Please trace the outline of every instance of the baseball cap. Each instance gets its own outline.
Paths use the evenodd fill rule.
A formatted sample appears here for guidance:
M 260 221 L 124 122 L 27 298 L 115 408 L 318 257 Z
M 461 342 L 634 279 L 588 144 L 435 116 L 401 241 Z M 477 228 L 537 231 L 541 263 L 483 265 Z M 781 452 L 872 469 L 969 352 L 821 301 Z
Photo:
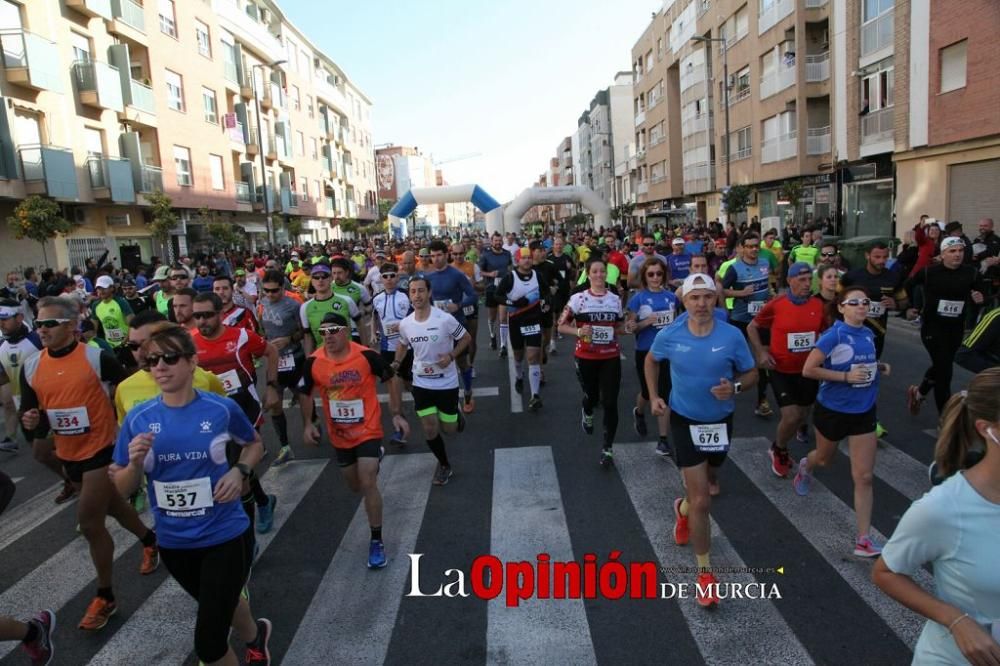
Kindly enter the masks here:
M 382 249 L 378 249 L 375 253 L 376 258 L 377 257 L 386 257 L 386 251 Z
M 962 231 L 962 224 L 957 221 L 953 221 L 947 224 L 946 224 L 944 228 L 944 232 L 949 234 L 955 231 Z
M 297 260 L 301 257 L 300 256 L 298 252 L 292 252 L 290 256 L 292 260 L 293 259 Z
M 685 242 L 683 238 L 677 237 L 672 240 L 672 245 L 683 245 L 686 243 Z
M 153 276 L 153 280 L 156 281 L 169 280 L 169 268 L 164 265 L 160 265 L 156 270 Z
M 687 276 L 684 281 L 680 290 L 682 295 L 687 295 L 690 291 L 699 290 L 708 290 L 714 293 L 716 292 L 716 285 L 714 280 L 708 275 L 701 273 L 694 273 Z
M 326 263 L 320 262 L 312 266 L 310 270 L 310 274 L 318 272 L 324 272 L 329 274 L 331 271 L 331 267 Z
M 796 262 L 789 267 L 787 278 L 795 278 L 804 275 L 812 275 L 812 268 L 807 262 Z
M 950 236 L 946 238 L 941 241 L 940 250 L 943 251 L 950 249 L 954 247 L 959 247 L 964 249 L 965 245 L 963 240 L 959 237 Z
M 238 276 L 237 277 L 246 275 L 246 271 L 243 269 L 236 269 L 234 272 L 234 276 Z
M 132 287 L 136 286 L 136 283 L 134 279 L 130 278 L 124 278 L 121 283 L 123 287 Z
M 109 288 L 113 287 L 114 283 L 113 278 L 107 275 L 103 275 L 98 277 L 95 284 L 96 288 Z
M 349 326 L 347 319 L 343 315 L 333 312 L 328 312 L 323 317 L 321 321 L 321 325 L 326 324 L 330 324 L 344 326 Z
M 419 256 L 424 257 L 428 257 L 430 253 L 429 249 L 425 247 L 419 250 Z

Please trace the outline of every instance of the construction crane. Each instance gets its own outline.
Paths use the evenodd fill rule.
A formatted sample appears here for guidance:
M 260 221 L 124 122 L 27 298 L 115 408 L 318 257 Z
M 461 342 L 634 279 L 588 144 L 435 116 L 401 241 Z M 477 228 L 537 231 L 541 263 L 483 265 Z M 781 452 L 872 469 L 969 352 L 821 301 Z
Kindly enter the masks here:
M 434 159 L 433 154 L 431 156 L 432 163 L 435 167 L 454 162 L 467 160 L 483 155 L 479 152 L 475 152 L 461 155 L 445 159 L 439 161 Z

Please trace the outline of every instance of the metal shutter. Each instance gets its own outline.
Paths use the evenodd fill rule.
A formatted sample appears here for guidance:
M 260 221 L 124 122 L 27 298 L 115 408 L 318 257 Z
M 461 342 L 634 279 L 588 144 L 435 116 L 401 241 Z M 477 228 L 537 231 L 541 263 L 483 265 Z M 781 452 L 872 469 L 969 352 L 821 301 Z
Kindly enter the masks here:
M 959 221 L 963 223 L 963 230 L 972 239 L 978 234 L 977 222 L 985 216 L 1000 222 L 1000 159 L 988 160 L 954 165 L 949 167 L 949 200 L 947 221 Z

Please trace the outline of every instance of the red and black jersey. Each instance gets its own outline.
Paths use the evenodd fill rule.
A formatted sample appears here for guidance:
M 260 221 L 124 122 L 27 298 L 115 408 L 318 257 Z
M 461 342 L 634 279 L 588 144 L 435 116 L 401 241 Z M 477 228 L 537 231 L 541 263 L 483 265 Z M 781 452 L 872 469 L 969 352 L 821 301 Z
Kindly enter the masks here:
M 258 333 L 260 329 L 256 318 L 250 309 L 242 307 L 233 306 L 231 309 L 221 314 L 222 323 L 227 327 L 244 328 L 253 333 Z
M 617 294 L 610 290 L 601 295 L 596 294 L 588 289 L 572 295 L 565 310 L 570 311 L 578 329 L 588 324 L 591 328 L 591 335 L 587 338 L 577 338 L 575 356 L 584 359 L 594 359 L 617 358 L 621 352 L 616 327 L 624 319 L 621 300 Z
M 256 389 L 256 375 L 254 359 L 265 355 L 267 342 L 254 332 L 241 327 L 228 327 L 224 326 L 219 336 L 210 340 L 206 338 L 197 330 L 191 333 L 198 352 L 198 362 L 199 366 L 216 375 L 222 383 L 227 395 L 241 406 L 253 424 L 259 425 L 262 413 L 260 397 Z

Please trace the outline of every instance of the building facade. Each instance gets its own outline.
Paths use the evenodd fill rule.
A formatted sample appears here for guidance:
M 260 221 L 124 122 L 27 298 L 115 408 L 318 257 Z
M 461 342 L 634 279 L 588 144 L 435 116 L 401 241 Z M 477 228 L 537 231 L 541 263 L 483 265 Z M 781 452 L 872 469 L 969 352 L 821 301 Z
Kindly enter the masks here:
M 344 72 L 286 19 L 277 5 L 261 0 L 158 0 L 142 4 L 129 0 L 0 0 L 3 111 L 0 115 L 0 214 L 5 218 L 27 193 L 53 197 L 77 226 L 69 236 L 50 242 L 49 263 L 64 268 L 105 252 L 128 267 L 157 255 L 183 255 L 208 243 L 206 222 L 228 222 L 243 228 L 254 243 L 267 242 L 270 218 L 277 242 L 288 242 L 286 221 L 299 219 L 304 237 L 322 241 L 334 235 L 338 218 L 376 219 L 377 205 L 369 100 Z M 181 220 L 164 246 L 148 232 L 150 192 L 166 192 Z M 10 268 L 43 263 L 36 243 L 13 240 L 4 226 L 0 256 Z
M 376 154 L 379 176 L 378 197 L 393 204 L 413 188 L 434 187 L 438 185 L 434 164 L 428 156 L 423 155 L 417 147 L 392 145 L 378 148 Z M 421 236 L 434 233 L 440 223 L 440 213 L 438 204 L 419 204 L 410 218 L 409 236 L 414 234 Z

